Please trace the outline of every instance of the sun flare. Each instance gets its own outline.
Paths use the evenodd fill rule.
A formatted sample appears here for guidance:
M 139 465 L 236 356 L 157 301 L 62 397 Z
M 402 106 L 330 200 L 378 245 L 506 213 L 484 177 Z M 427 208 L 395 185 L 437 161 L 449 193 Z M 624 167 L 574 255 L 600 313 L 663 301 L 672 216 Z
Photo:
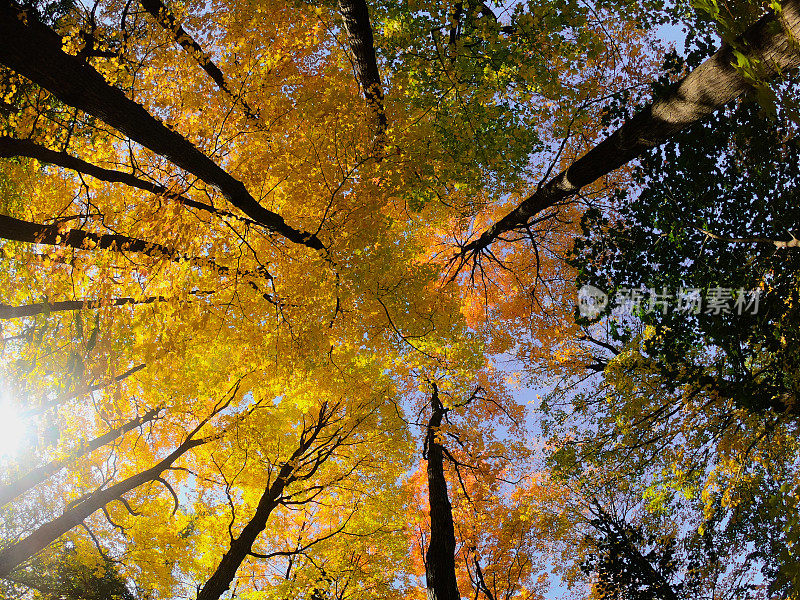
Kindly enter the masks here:
M 5 390 L 0 393 L 0 458 L 7 458 L 16 454 L 20 451 L 25 434 L 25 425 L 21 417 L 15 407 L 10 396 Z

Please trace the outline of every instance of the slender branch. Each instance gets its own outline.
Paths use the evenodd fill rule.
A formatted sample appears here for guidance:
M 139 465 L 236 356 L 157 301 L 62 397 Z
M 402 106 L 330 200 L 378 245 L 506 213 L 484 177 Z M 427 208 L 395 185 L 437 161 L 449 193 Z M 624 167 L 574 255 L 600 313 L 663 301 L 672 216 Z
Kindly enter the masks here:
M 47 547 L 51 543 L 73 528 L 79 525 L 92 514 L 136 488 L 156 478 L 184 454 L 190 450 L 209 441 L 209 438 L 193 439 L 191 435 L 171 453 L 152 467 L 105 489 L 95 492 L 53 520 L 46 523 L 24 538 L 0 550 L 0 577 L 5 577 L 18 566 Z
M 624 521 L 620 522 L 609 514 L 597 501 L 593 500 L 594 505 L 598 511 L 600 516 L 599 522 L 594 524 L 595 528 L 607 534 L 616 534 L 622 543 L 622 551 L 636 567 L 641 578 L 648 582 L 652 592 L 656 593 L 658 598 L 662 600 L 678 600 L 678 596 L 664 576 L 652 566 L 649 560 L 643 556 L 629 535 L 630 528 Z
M 229 547 L 212 575 L 205 583 L 197 595 L 197 600 L 217 600 L 229 589 L 242 562 L 251 554 L 253 545 L 257 538 L 266 527 L 271 512 L 281 504 L 284 489 L 299 478 L 310 477 L 312 473 L 300 477 L 297 472 L 300 461 L 312 447 L 322 432 L 331 422 L 335 407 L 329 408 L 327 403 L 323 403 L 314 424 L 306 427 L 302 432 L 296 448 L 287 461 L 282 465 L 275 478 L 265 489 L 260 499 L 253 516 L 242 530 L 238 537 L 232 540 Z
M 473 561 L 476 572 L 476 580 L 478 589 L 484 592 L 487 600 L 495 600 L 494 596 L 488 586 L 485 580 L 483 571 L 476 553 L 473 557 Z
M 317 538 L 306 544 L 301 546 L 298 539 L 298 544 L 295 550 L 289 551 L 278 551 L 267 554 L 261 554 L 253 551 L 249 551 L 249 555 L 260 559 L 269 559 L 281 556 L 287 557 L 302 554 L 312 547 L 337 535 L 343 532 L 355 513 L 355 509 L 345 520 L 340 527 L 321 537 Z
M 179 502 L 178 495 L 170 484 L 163 477 L 159 476 L 154 479 L 153 481 L 160 483 L 167 489 L 173 498 L 174 506 L 172 513 L 173 517 L 176 514 L 179 508 Z

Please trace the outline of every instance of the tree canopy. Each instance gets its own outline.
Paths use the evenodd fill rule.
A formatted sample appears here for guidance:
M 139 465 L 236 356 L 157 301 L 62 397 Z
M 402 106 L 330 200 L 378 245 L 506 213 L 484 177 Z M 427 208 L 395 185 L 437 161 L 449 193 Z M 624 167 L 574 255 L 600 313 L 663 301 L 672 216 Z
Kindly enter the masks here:
M 0 0 L 0 594 L 19 598 L 218 599 L 487 598 L 772 598 L 797 596 L 798 490 L 797 218 L 796 195 L 800 2 L 469 1 L 259 0 Z M 629 300 L 581 313 L 581 286 Z M 707 303 L 696 310 L 674 310 L 668 303 L 689 289 Z M 688 36 L 678 51 L 662 35 L 680 29 Z

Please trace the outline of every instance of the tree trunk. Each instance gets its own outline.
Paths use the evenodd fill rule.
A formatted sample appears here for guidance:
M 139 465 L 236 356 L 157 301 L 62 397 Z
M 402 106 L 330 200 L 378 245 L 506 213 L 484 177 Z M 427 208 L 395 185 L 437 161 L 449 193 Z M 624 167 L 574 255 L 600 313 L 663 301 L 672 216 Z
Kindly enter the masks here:
M 83 442 L 79 448 L 68 456 L 52 461 L 33 470 L 11 483 L 0 485 L 0 507 L 17 498 L 20 495 L 45 481 L 75 459 L 85 455 L 119 438 L 128 432 L 156 418 L 161 408 L 154 408 L 142 416 L 128 422 L 118 428 L 109 431 L 103 435 L 88 442 Z
M 122 183 L 132 187 L 174 200 L 186 206 L 205 211 L 220 217 L 227 217 L 239 219 L 249 224 L 260 226 L 259 223 L 224 210 L 220 210 L 209 204 L 195 201 L 184 196 L 173 192 L 161 185 L 141 179 L 132 174 L 100 167 L 70 155 L 65 152 L 55 151 L 29 140 L 22 140 L 7 136 L 0 136 L 0 157 L 11 157 L 22 156 L 36 159 L 41 162 L 58 166 L 91 176 L 99 180 L 111 183 Z
M 339 10 L 342 16 L 350 50 L 353 56 L 356 77 L 366 99 L 371 124 L 375 150 L 381 150 L 385 142 L 385 137 L 387 126 L 387 118 L 385 112 L 384 99 L 374 46 L 373 33 L 369 18 L 368 8 L 365 0 L 338 0 Z
M 196 600 L 218 600 L 229 588 L 241 564 L 249 554 L 257 537 L 266 527 L 268 519 L 271 513 L 279 504 L 279 500 L 286 486 L 290 481 L 293 468 L 290 463 L 285 463 L 274 481 L 264 492 L 257 507 L 254 515 L 237 538 L 232 541 L 228 550 L 224 555 L 212 576 L 208 579 L 198 595 Z
M 235 273 L 242 276 L 252 276 L 259 275 L 271 280 L 271 275 L 262 269 L 251 271 L 239 271 L 216 263 L 210 259 L 202 257 L 191 257 L 159 243 L 147 241 L 119 234 L 98 234 L 79 229 L 62 230 L 58 224 L 44 225 L 18 219 L 5 215 L 0 215 L 0 239 L 12 240 L 26 243 L 68 247 L 80 250 L 110 250 L 120 252 L 134 252 L 157 258 L 162 258 L 176 262 L 190 262 L 199 266 L 208 266 L 221 274 Z
M 187 256 L 161 244 L 117 234 L 97 234 L 77 229 L 61 230 L 58 224 L 44 225 L 25 221 L 4 215 L 0 215 L 0 238 L 34 244 L 42 244 L 74 248 L 80 250 L 103 249 L 121 252 L 136 252 L 157 258 L 163 258 L 176 262 L 186 261 L 201 267 L 209 267 L 221 275 L 235 274 L 247 278 L 246 283 L 268 302 L 279 307 L 280 301 L 268 293 L 262 291 L 258 284 L 250 278 L 256 277 L 271 280 L 272 276 L 262 265 L 251 271 L 243 271 L 218 264 L 209 258 Z
M 272 484 L 266 488 L 260 499 L 254 515 L 241 532 L 238 537 L 232 540 L 228 550 L 224 555 L 215 571 L 205 584 L 197 596 L 197 600 L 217 600 L 229 589 L 238 569 L 250 553 L 259 534 L 265 529 L 271 512 L 279 505 L 284 491 L 288 485 L 297 480 L 296 469 L 299 461 L 313 444 L 328 421 L 332 413 L 326 413 L 326 405 L 322 406 L 316 424 L 302 433 L 298 447 L 282 466 Z
M 159 300 L 164 301 L 166 297 L 149 297 L 139 300 L 132 298 L 117 298 L 106 301 L 102 300 L 81 300 L 48 302 L 14 306 L 0 304 L 0 320 L 7 320 L 35 316 L 44 313 L 64 312 L 86 310 L 107 306 L 115 306 L 149 304 Z
M 291 228 L 280 215 L 264 208 L 250 194 L 242 183 L 230 175 L 179 133 L 172 130 L 155 118 L 142 106 L 127 97 L 123 91 L 111 85 L 86 61 L 63 52 L 61 38 L 47 26 L 39 22 L 34 13 L 8 0 L 0 0 L 0 62 L 53 94 L 67 104 L 98 118 L 155 153 L 164 157 L 217 189 L 235 206 L 255 221 L 294 242 L 318 250 L 325 248 L 314 234 Z
M 427 590 L 427 600 L 460 600 L 455 573 L 455 538 L 453 518 L 443 466 L 443 448 L 437 437 L 441 425 L 445 410 L 438 396 L 438 387 L 434 383 L 431 400 L 432 414 L 428 424 L 425 443 L 427 458 L 427 468 L 431 529 L 430 540 L 425 559 Z
M 155 480 L 180 457 L 191 449 L 208 441 L 204 439 L 194 440 L 189 438 L 175 450 L 161 461 L 149 469 L 126 479 L 105 489 L 95 492 L 75 506 L 67 510 L 55 519 L 43 525 L 23 539 L 10 545 L 0 551 L 0 577 L 5 577 L 15 568 L 44 549 L 50 544 L 81 523 L 92 514 L 127 493 L 146 483 Z
M 78 250 L 99 249 L 142 253 L 151 256 L 176 260 L 189 260 L 189 258 L 180 255 L 175 251 L 161 244 L 117 234 L 97 234 L 78 229 L 61 230 L 58 224 L 44 225 L 18 219 L 5 215 L 0 215 L 0 238 L 28 243 L 70 247 Z
M 580 189 L 622 166 L 651 148 L 661 145 L 681 130 L 711 114 L 752 88 L 751 83 L 733 65 L 736 61 L 733 48 L 725 43 L 718 51 L 682 80 L 674 85 L 666 95 L 637 114 L 564 171 L 539 188 L 511 212 L 490 227 L 478 238 L 464 247 L 462 253 L 479 253 L 497 240 L 503 234 L 525 225 L 538 213 L 577 194 Z M 767 79 L 800 65 L 800 0 L 783 0 L 780 18 L 771 11 L 745 32 L 736 43 L 751 61 L 758 62 L 763 77 Z

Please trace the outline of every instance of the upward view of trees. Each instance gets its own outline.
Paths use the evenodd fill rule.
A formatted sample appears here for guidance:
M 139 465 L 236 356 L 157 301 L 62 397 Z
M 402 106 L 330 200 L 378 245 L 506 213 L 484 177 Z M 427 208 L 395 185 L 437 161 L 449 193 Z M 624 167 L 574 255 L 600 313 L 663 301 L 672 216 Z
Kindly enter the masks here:
M 800 379 L 798 166 L 800 1 L 503 1 L 225 0 L 0 0 L 0 596 L 29 599 L 332 599 L 525 600 L 537 598 L 697 599 L 792 598 L 800 596 Z

